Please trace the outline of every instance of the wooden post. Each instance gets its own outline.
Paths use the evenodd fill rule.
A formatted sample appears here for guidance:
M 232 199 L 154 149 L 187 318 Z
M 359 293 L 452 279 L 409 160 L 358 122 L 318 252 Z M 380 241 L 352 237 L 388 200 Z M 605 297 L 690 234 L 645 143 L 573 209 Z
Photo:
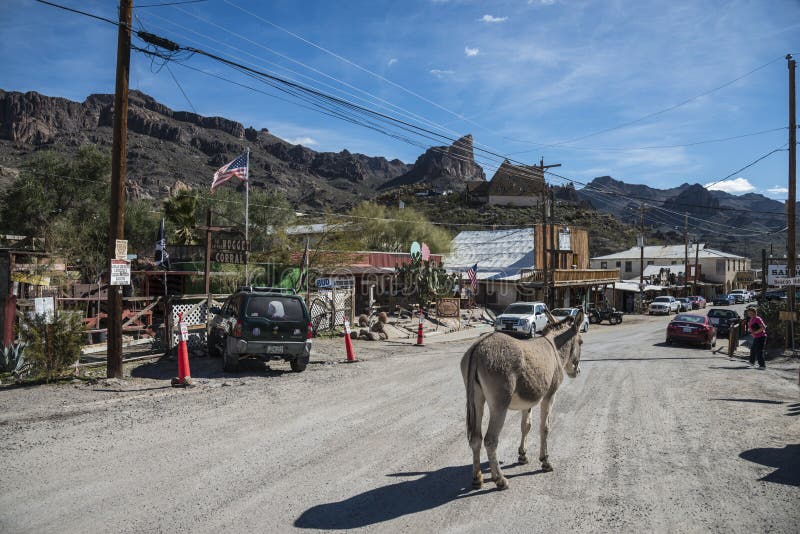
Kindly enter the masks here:
M 128 90 L 132 11 L 132 0 L 120 0 L 114 110 L 112 154 L 112 167 L 108 259 L 115 257 L 116 239 L 124 239 L 125 187 L 128 101 Z M 108 285 L 108 295 L 107 378 L 122 378 L 122 331 L 121 327 L 122 299 L 119 286 Z

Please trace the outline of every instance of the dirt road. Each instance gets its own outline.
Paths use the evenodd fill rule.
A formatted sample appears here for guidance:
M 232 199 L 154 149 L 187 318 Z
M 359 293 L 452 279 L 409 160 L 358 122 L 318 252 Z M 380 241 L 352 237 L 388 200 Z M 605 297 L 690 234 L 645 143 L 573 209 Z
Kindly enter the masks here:
M 235 377 L 215 373 L 218 362 L 192 362 L 202 384 L 191 391 L 163 388 L 169 369 L 156 365 L 138 369 L 139 378 L 119 384 L 67 385 L 0 391 L 0 532 L 240 532 L 284 532 L 295 529 L 431 532 L 609 532 L 632 531 L 796 532 L 800 519 L 800 408 L 795 371 L 755 370 L 704 349 L 663 345 L 666 318 L 640 318 L 617 327 L 594 326 L 585 337 L 581 375 L 562 386 L 554 410 L 550 440 L 551 474 L 516 464 L 520 415 L 509 414 L 498 453 L 512 487 L 501 493 L 489 481 L 481 491 L 470 490 L 470 455 L 464 429 L 464 391 L 457 365 L 470 340 L 430 343 L 425 347 L 359 343 L 356 349 L 365 362 L 348 365 L 332 363 L 343 357 L 335 343 L 321 344 L 316 363 L 300 375 L 255 366 Z M 538 410 L 534 410 L 533 457 L 538 449 Z

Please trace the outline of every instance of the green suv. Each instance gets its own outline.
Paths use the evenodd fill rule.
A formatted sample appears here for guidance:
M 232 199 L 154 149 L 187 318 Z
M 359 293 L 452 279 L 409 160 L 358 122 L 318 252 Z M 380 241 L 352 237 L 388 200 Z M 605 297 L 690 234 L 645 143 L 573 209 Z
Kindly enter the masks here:
M 208 354 L 213 357 L 222 357 L 224 370 L 230 372 L 238 370 L 240 359 L 254 357 L 266 361 L 282 359 L 289 362 L 293 372 L 303 372 L 309 362 L 312 343 L 312 331 L 309 313 L 303 298 L 292 291 L 274 288 L 244 287 L 239 289 L 229 297 L 221 308 L 212 308 L 213 318 L 208 340 Z

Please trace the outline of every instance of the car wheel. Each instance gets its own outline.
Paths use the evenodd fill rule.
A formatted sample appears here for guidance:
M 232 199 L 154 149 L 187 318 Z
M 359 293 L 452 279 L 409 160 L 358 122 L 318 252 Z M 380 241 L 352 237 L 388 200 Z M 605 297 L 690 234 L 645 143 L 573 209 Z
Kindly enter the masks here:
M 291 360 L 290 361 L 290 366 L 292 371 L 297 373 L 302 372 L 305 370 L 307 365 L 304 363 L 300 363 L 297 359 L 293 359 Z
M 609 322 L 611 325 L 615 325 L 619 322 L 617 317 L 616 316 L 612 316 L 609 318 Z
M 532 325 L 531 327 L 525 336 L 526 339 L 531 339 L 533 336 L 534 338 L 535 330 L 535 325 Z
M 666 338 L 666 342 L 668 345 L 672 345 L 673 342 L 671 338 L 667 337 L 669 338 Z
M 217 344 L 219 343 L 219 339 L 214 336 L 210 335 L 209 334 L 207 342 L 207 352 L 209 357 L 215 358 L 219 358 L 223 355 Z
M 226 348 L 223 353 L 223 370 L 227 372 L 235 372 L 239 370 L 239 356 L 236 354 L 230 354 Z
M 716 336 L 714 336 L 708 340 L 704 345 L 706 349 L 712 349 L 716 344 Z

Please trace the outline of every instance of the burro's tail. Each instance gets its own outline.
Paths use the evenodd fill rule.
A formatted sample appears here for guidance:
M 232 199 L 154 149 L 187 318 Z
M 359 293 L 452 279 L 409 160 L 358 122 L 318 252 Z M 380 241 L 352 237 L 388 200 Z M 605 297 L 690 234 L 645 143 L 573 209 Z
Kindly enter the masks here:
M 468 440 L 471 442 L 474 436 L 480 435 L 480 422 L 477 421 L 477 415 L 475 393 L 475 388 L 477 384 L 477 358 L 475 352 L 480 340 L 471 346 L 465 355 L 467 362 L 465 379 L 466 395 L 466 423 Z

